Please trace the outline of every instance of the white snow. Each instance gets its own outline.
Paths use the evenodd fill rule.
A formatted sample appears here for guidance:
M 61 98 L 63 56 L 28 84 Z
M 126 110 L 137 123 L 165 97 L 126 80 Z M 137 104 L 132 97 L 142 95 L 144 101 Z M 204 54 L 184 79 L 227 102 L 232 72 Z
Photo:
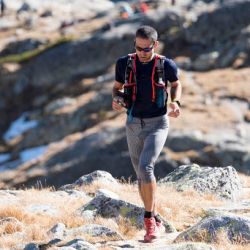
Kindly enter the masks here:
M 4 135 L 3 137 L 6 142 L 7 142 L 16 137 L 20 135 L 24 132 L 28 130 L 37 126 L 39 125 L 38 121 L 34 120 L 32 120 L 28 121 L 27 118 L 28 112 L 26 112 L 22 114 L 21 117 L 20 117 L 11 124 L 8 130 Z
M 20 153 L 20 158 L 22 162 L 27 162 L 27 161 L 36 159 L 40 156 L 44 154 L 47 150 L 48 146 L 40 146 L 38 147 L 30 148 L 25 150 Z
M 10 154 L 0 154 L 0 164 L 10 159 Z

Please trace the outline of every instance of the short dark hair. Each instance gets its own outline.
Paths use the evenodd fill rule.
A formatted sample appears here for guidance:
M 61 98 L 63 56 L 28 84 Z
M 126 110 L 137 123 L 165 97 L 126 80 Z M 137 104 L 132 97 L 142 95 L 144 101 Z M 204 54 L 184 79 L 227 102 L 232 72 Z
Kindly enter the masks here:
M 136 32 L 136 33 L 135 37 L 139 37 L 145 39 L 151 39 L 153 43 L 154 42 L 157 41 L 158 37 L 157 31 L 153 28 L 153 27 L 144 25 L 144 26 L 139 27 L 139 28 Z

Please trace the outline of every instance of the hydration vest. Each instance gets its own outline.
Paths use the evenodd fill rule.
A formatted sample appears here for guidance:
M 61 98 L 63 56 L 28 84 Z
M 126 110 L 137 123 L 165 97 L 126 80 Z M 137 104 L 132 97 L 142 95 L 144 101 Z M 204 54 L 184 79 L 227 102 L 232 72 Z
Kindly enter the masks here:
M 165 106 L 167 99 L 167 85 L 165 84 L 164 77 L 165 76 L 164 71 L 164 61 L 165 57 L 157 54 L 155 54 L 154 61 L 151 78 L 152 88 L 152 93 L 151 98 L 152 102 L 155 102 L 159 108 L 163 108 Z M 126 68 L 125 73 L 124 96 L 124 100 L 130 114 L 132 112 L 133 106 L 136 100 L 137 89 L 136 72 L 136 53 L 133 53 L 128 55 L 127 65 Z

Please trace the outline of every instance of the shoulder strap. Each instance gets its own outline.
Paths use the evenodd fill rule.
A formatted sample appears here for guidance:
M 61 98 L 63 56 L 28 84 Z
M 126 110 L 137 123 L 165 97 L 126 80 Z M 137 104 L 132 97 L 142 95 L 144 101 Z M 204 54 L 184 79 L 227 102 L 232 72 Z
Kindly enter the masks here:
M 165 57 L 161 55 L 158 55 L 157 53 L 156 57 L 157 55 L 156 71 L 157 81 L 163 81 L 165 83 L 164 64 Z
M 128 54 L 127 67 L 126 65 L 125 76 L 125 84 L 130 84 L 128 83 L 136 82 L 136 54 L 134 53 L 132 54 Z

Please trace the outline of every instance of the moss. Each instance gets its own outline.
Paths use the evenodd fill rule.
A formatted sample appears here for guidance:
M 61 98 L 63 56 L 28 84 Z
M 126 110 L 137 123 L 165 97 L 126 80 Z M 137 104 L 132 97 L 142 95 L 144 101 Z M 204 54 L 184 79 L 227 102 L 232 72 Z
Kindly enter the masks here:
M 127 207 L 123 207 L 123 205 L 120 209 L 120 213 L 123 217 L 127 217 L 127 215 L 131 210 Z
M 21 63 L 26 62 L 48 50 L 55 47 L 65 43 L 68 42 L 73 41 L 73 38 L 69 37 L 63 37 L 65 38 L 61 38 L 54 42 L 42 47 L 29 51 L 23 52 L 25 53 L 9 55 L 4 57 L 0 58 L 0 64 L 13 62 L 14 63 Z
M 94 210 L 97 208 L 93 205 L 89 205 L 83 209 L 85 210 L 83 211 L 89 210 L 93 211 Z

